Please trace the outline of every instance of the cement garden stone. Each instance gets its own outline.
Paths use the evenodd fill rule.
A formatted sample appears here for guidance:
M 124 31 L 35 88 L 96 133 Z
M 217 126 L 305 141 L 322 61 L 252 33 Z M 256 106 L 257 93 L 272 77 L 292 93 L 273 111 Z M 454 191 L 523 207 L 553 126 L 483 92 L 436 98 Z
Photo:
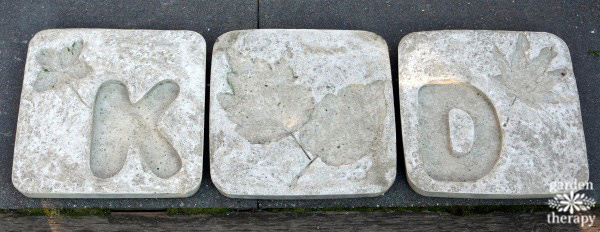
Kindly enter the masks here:
M 588 182 L 589 170 L 577 88 L 568 48 L 561 39 L 551 34 L 534 32 L 482 31 L 432 31 L 412 33 L 403 38 L 398 47 L 401 120 L 405 161 L 408 180 L 412 188 L 419 193 L 428 196 L 449 197 L 504 198 L 547 197 L 557 193 L 551 186 L 557 183 Z
M 284 30 L 268 29 L 229 32 L 219 37 L 215 45 L 212 59 L 210 105 L 210 166 L 212 181 L 225 196 L 240 198 L 323 198 L 375 196 L 383 194 L 393 183 L 396 173 L 396 139 L 390 65 L 387 45 L 382 38 L 372 33 L 363 31 L 310 30 Z
M 58 29 L 39 32 L 30 42 L 20 105 L 12 177 L 13 183 L 18 190 L 29 197 L 74 197 L 81 198 L 146 197 L 186 197 L 196 192 L 201 182 L 202 170 L 205 70 L 206 46 L 203 37 L 194 32 L 186 31 L 118 30 L 88 29 Z
M 107 197 L 187 197 L 196 192 L 201 182 L 202 166 L 206 44 L 199 34 L 187 31 L 120 30 L 104 29 L 58 29 L 39 32 L 30 42 L 21 99 L 15 146 L 12 180 L 17 190 L 30 197 Z M 389 55 L 385 41 L 373 33 L 360 31 L 266 29 L 235 31 L 224 34 L 216 42 L 212 59 L 210 105 L 210 153 L 211 179 L 222 194 L 234 198 L 304 199 L 379 196 L 390 187 L 396 176 L 396 138 Z M 549 33 L 492 31 L 433 31 L 413 33 L 402 39 L 398 49 L 400 108 L 405 162 L 409 184 L 417 192 L 427 196 L 489 198 L 514 198 L 547 197 L 557 193 L 551 186 L 556 183 L 587 182 L 589 173 L 578 95 L 568 48 L 561 39 Z

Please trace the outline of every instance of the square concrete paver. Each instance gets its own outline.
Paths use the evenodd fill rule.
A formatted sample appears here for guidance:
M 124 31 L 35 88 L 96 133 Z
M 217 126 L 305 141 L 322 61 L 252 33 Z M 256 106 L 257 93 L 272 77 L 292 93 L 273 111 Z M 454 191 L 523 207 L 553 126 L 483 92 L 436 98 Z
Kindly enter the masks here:
M 20 105 L 12 174 L 13 183 L 20 192 L 30 197 L 108 198 L 125 197 L 187 197 L 196 192 L 200 185 L 202 169 L 205 69 L 206 46 L 201 34 L 189 31 L 119 30 L 89 29 L 58 29 L 41 31 L 30 42 Z
M 288 30 L 267 29 L 255 30 L 233 31 L 220 36 L 215 45 L 212 59 L 210 105 L 210 155 L 211 177 L 217 188 L 226 196 L 240 198 L 288 198 L 297 199 L 377 196 L 385 192 L 393 183 L 396 173 L 396 142 L 390 64 L 386 42 L 376 34 L 363 31 L 309 30 Z
M 412 33 L 403 38 L 399 45 L 398 52 L 401 118 L 405 160 L 409 183 L 416 192 L 428 196 L 490 198 L 508 198 L 547 197 L 566 190 L 557 185 L 564 183 L 587 183 L 589 174 L 587 156 L 578 93 L 568 48 L 560 38 L 550 33 L 494 31 L 432 31 Z

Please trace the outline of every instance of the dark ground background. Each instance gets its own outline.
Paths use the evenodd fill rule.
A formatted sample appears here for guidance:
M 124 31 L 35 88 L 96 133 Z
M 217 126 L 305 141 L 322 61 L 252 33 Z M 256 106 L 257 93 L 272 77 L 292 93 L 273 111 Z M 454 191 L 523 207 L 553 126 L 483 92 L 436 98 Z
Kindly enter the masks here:
M 398 174 L 395 183 L 383 197 L 325 200 L 247 200 L 227 198 L 218 193 L 210 179 L 208 161 L 208 142 L 206 137 L 204 155 L 204 174 L 200 190 L 192 197 L 180 199 L 30 199 L 19 193 L 11 184 L 11 170 L 19 101 L 28 42 L 38 31 L 51 28 L 88 28 L 169 29 L 191 30 L 201 33 L 207 41 L 209 72 L 212 47 L 216 38 L 227 31 L 242 29 L 267 28 L 282 28 L 347 29 L 372 31 L 385 38 L 390 49 L 394 93 L 397 99 L 397 46 L 401 38 L 411 32 L 432 30 L 455 29 L 536 31 L 550 32 L 562 38 L 569 45 L 579 92 L 590 167 L 590 181 L 600 184 L 600 105 L 600 92 L 598 87 L 600 79 L 600 54 L 593 52 L 600 50 L 600 0 L 574 1 L 395 1 L 366 0 L 362 1 L 258 0 L 216 1 L 176 1 L 172 0 L 150 1 L 34 1 L 0 0 L 0 209 L 29 208 L 93 208 L 130 209 L 197 208 L 236 208 L 241 209 L 303 207 L 403 207 L 424 206 L 545 204 L 546 199 L 494 200 L 432 198 L 421 196 L 412 191 L 407 184 L 403 160 L 401 140 L 398 136 Z M 600 190 L 585 192 L 590 196 L 600 198 Z M 399 125 L 399 108 L 396 102 L 396 117 Z

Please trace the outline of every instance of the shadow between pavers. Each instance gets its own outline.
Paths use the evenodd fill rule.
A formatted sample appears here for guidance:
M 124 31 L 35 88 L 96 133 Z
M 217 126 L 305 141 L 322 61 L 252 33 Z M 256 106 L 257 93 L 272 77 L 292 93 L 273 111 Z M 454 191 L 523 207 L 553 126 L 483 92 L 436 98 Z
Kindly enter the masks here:
M 519 2 L 504 1 L 486 2 L 455 1 L 451 2 L 409 1 L 345 1 L 337 0 L 324 2 L 312 0 L 260 0 L 259 19 L 259 28 L 285 28 L 363 30 L 374 32 L 385 39 L 389 47 L 395 100 L 398 99 L 398 44 L 402 37 L 412 32 L 422 31 L 454 29 L 485 30 L 540 31 L 553 33 L 563 39 L 569 46 L 579 94 L 590 169 L 590 181 L 600 183 L 600 146 L 599 133 L 600 94 L 597 90 L 598 60 L 587 52 L 600 49 L 600 4 L 590 1 L 540 3 L 535 1 Z M 424 206 L 478 205 L 544 205 L 548 199 L 523 199 L 501 200 L 434 198 L 417 195 L 408 185 L 405 172 L 403 150 L 401 137 L 397 137 L 398 143 L 398 169 L 395 183 L 383 196 L 372 198 L 319 200 L 259 200 L 259 208 L 330 207 L 401 207 Z M 397 136 L 401 135 L 399 105 L 395 101 Z M 586 195 L 596 198 L 600 197 L 599 191 L 585 191 Z
M 205 138 L 204 171 L 202 185 L 198 193 L 189 198 L 179 199 L 29 199 L 18 193 L 12 185 L 10 178 L 17 114 L 28 40 L 38 31 L 50 28 L 124 28 L 155 29 L 186 29 L 201 33 L 207 41 L 208 60 L 207 71 L 209 73 L 212 48 L 215 39 L 224 32 L 239 29 L 260 28 L 305 28 L 352 29 L 372 31 L 384 37 L 390 49 L 394 93 L 397 98 L 397 45 L 402 36 L 415 31 L 447 29 L 471 29 L 544 31 L 553 33 L 564 39 L 570 49 L 579 91 L 590 166 L 590 181 L 595 182 L 600 181 L 600 156 L 600 129 L 600 115 L 600 96 L 596 88 L 598 59 L 587 52 L 599 50 L 600 4 L 589 1 L 582 1 L 565 3 L 511 2 L 469 3 L 465 1 L 457 1 L 450 3 L 433 3 L 425 1 L 396 2 L 380 1 L 325 2 L 309 1 L 276 1 L 260 0 L 260 26 L 256 17 L 258 5 L 256 1 L 233 1 L 223 2 L 201 1 L 187 3 L 164 1 L 131 1 L 124 4 L 111 4 L 100 2 L 35 2 L 10 1 L 0 6 L 0 33 L 0 71 L 5 74 L 0 77 L 0 154 L 0 208 L 97 208 L 130 209 L 199 208 L 234 208 L 343 207 L 396 207 L 458 205 L 512 205 L 516 204 L 543 205 L 547 199 L 493 200 L 433 198 L 422 197 L 413 192 L 406 182 L 402 153 L 398 154 L 398 173 L 395 183 L 384 196 L 372 198 L 320 200 L 247 200 L 226 198 L 217 192 L 208 175 L 208 142 Z M 590 191 L 587 195 L 598 197 L 597 191 Z M 398 151 L 402 151 L 402 145 L 398 142 Z M 398 107 L 396 103 L 396 115 L 399 120 Z
M 14 188 L 11 181 L 12 161 L 20 92 L 22 87 L 25 62 L 29 40 L 39 31 L 52 28 L 99 28 L 177 30 L 189 30 L 201 33 L 207 43 L 207 77 L 210 71 L 210 59 L 214 42 L 218 36 L 228 31 L 242 29 L 252 29 L 257 27 L 257 1 L 238 0 L 234 1 L 150 1 L 139 0 L 123 2 L 79 1 L 66 1 L 58 2 L 52 1 L 32 2 L 15 0 L 3 2 L 0 7 L 0 71 L 4 74 L 0 76 L 0 155 L 0 205 L 0 209 L 37 208 L 100 208 L 123 209 L 160 209 L 180 207 L 195 208 L 234 208 L 247 209 L 256 208 L 256 201 L 226 198 L 218 192 L 210 180 L 208 160 L 208 136 L 204 140 L 204 159 L 202 183 L 198 192 L 189 198 L 174 199 L 33 199 L 25 197 Z M 206 117 L 204 128 L 208 128 Z M 207 93 L 209 80 L 207 80 Z

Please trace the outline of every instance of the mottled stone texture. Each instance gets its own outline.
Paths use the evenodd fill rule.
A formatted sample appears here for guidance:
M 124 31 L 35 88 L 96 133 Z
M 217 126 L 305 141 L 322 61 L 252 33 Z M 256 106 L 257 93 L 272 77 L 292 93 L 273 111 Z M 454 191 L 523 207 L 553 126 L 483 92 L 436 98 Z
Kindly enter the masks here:
M 200 185 L 202 167 L 205 70 L 206 45 L 201 35 L 188 31 L 116 30 L 90 29 L 59 29 L 40 31 L 30 42 L 20 105 L 12 175 L 13 183 L 18 190 L 29 197 L 75 197 L 79 198 L 96 197 L 105 198 L 128 197 L 187 197 L 196 192 Z
M 222 35 L 215 44 L 212 61 L 210 104 L 210 139 L 211 177 L 218 189 L 227 196 L 241 198 L 323 198 L 377 196 L 385 192 L 393 183 L 396 173 L 396 137 L 394 121 L 393 100 L 388 49 L 385 41 L 373 33 L 361 31 L 307 30 L 269 30 L 234 31 Z
M 555 194 L 550 185 L 559 182 L 587 182 L 589 173 L 578 94 L 568 48 L 560 38 L 550 33 L 494 31 L 433 31 L 412 33 L 403 38 L 398 49 L 400 107 L 405 161 L 409 183 L 416 192 L 428 196 L 491 198 L 509 198 L 546 197 Z

